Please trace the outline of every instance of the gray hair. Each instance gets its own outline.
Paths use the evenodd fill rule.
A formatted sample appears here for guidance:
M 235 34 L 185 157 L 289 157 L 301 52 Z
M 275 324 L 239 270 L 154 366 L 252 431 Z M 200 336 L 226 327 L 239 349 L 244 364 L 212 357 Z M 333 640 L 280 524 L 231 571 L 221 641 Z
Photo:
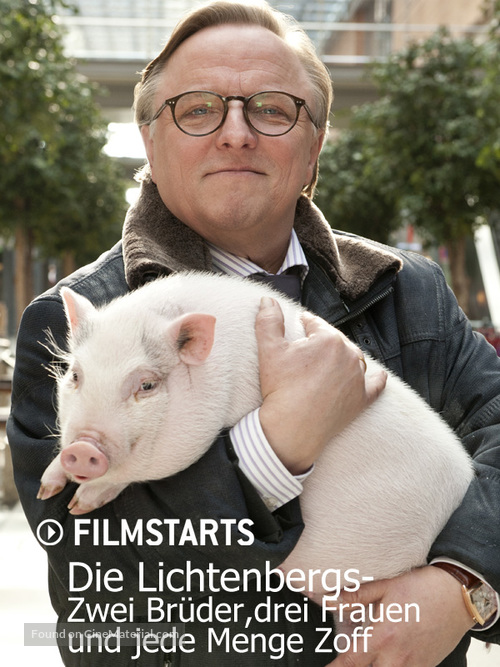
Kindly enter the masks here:
M 305 32 L 294 19 L 272 8 L 265 1 L 250 5 L 235 3 L 225 0 L 216 0 L 189 13 L 178 23 L 161 53 L 144 68 L 141 80 L 135 87 L 134 98 L 135 121 L 140 126 L 148 123 L 154 114 L 154 102 L 160 76 L 168 60 L 177 48 L 188 38 L 204 28 L 227 24 L 257 25 L 268 29 L 286 42 L 296 54 L 304 68 L 313 87 L 315 104 L 313 110 L 314 122 L 319 129 L 326 130 L 328 126 L 329 116 L 333 98 L 332 85 L 328 70 L 319 58 L 311 41 Z M 302 193 L 312 198 L 318 174 L 318 164 L 316 164 L 311 182 L 304 189 Z

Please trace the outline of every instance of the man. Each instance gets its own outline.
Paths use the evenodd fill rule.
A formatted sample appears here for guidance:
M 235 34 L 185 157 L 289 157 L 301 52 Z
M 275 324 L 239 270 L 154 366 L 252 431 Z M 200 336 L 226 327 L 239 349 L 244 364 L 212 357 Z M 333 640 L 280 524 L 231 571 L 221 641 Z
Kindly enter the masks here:
M 383 391 L 384 376 L 365 383 L 360 347 L 374 355 L 413 386 L 457 430 L 476 462 L 477 475 L 464 501 L 433 546 L 430 556 L 450 571 L 430 565 L 392 580 L 367 584 L 344 600 L 376 605 L 415 603 L 421 612 L 419 622 L 376 624 L 365 650 L 350 649 L 336 658 L 332 638 L 322 643 L 333 621 L 322 618 L 319 608 L 286 589 L 261 590 L 253 579 L 245 589 L 227 593 L 217 575 L 208 592 L 200 582 L 188 594 L 165 587 L 160 596 L 192 637 L 197 650 L 144 651 L 138 659 L 133 648 L 114 653 L 77 654 L 61 645 L 66 665 L 296 665 L 348 667 L 374 665 L 424 667 L 464 665 L 471 627 L 486 640 L 499 640 L 496 590 L 500 590 L 499 526 L 500 486 L 500 365 L 492 348 L 473 334 L 437 267 L 421 258 L 392 251 L 360 238 L 333 233 L 311 202 L 331 98 L 329 78 L 303 34 L 263 4 L 256 7 L 219 2 L 197 10 L 177 27 L 165 49 L 146 69 L 136 92 L 136 115 L 147 151 L 149 168 L 144 172 L 140 199 L 125 221 L 122 243 L 63 282 L 99 305 L 160 275 L 187 268 L 230 272 L 279 274 L 297 264 L 303 304 L 342 330 L 343 334 L 314 317 L 306 318 L 307 338 L 290 345 L 283 340 L 280 310 L 273 301 L 264 303 L 256 323 L 264 401 L 260 410 L 220 437 L 198 463 L 172 479 L 134 486 L 91 515 L 118 534 L 120 519 L 221 517 L 253 520 L 253 545 L 240 545 L 236 539 L 202 547 L 75 544 L 74 519 L 66 510 L 75 486 L 47 501 L 35 501 L 40 475 L 53 456 L 53 441 L 48 438 L 55 426 L 51 379 L 43 367 L 52 360 L 40 343 L 48 326 L 62 347 L 66 331 L 58 287 L 38 299 L 26 310 L 20 330 L 9 433 L 20 495 L 32 529 L 49 516 L 64 525 L 64 540 L 48 549 L 50 594 L 61 623 L 71 617 L 74 592 L 67 565 L 74 561 L 122 571 L 125 585 L 111 593 L 95 585 L 85 590 L 85 605 L 133 601 L 135 623 L 148 618 L 148 594 L 137 589 L 138 562 L 148 571 L 185 570 L 187 561 L 202 571 L 214 564 L 217 570 L 278 567 L 295 544 L 301 532 L 299 497 L 303 475 L 315 474 L 311 467 L 325 444 Z M 476 624 L 462 597 L 459 577 L 471 572 L 490 604 L 483 628 Z M 181 604 L 201 605 L 209 598 L 233 611 L 230 619 L 213 619 L 211 635 L 195 610 L 190 617 Z M 272 465 L 278 486 L 269 491 L 259 472 Z M 252 615 L 250 610 L 273 609 L 270 618 Z

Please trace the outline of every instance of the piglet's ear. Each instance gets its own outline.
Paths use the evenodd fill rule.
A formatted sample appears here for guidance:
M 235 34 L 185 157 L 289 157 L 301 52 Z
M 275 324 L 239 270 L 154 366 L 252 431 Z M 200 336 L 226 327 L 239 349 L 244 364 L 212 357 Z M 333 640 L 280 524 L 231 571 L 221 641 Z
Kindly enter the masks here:
M 212 315 L 197 313 L 190 313 L 176 319 L 172 324 L 171 333 L 175 341 L 180 359 L 185 363 L 191 365 L 201 365 L 209 355 L 213 345 L 216 318 Z
M 81 325 L 82 321 L 89 317 L 96 310 L 89 300 L 66 287 L 61 288 L 61 296 L 63 300 L 67 320 L 71 333 L 74 335 L 79 326 Z

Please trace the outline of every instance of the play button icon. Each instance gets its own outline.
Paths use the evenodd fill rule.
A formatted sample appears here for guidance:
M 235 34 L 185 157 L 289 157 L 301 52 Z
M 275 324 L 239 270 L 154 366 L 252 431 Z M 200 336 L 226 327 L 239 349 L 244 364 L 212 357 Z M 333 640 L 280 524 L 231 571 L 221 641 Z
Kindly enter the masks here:
M 38 526 L 36 533 L 37 538 L 44 546 L 53 546 L 59 543 L 63 536 L 63 529 L 61 525 L 58 521 L 52 519 L 48 519 L 41 522 Z

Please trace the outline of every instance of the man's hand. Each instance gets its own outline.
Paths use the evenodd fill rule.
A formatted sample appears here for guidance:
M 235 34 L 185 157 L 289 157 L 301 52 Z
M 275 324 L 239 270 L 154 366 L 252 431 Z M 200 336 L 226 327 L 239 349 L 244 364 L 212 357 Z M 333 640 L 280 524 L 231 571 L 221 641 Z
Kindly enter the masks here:
M 329 440 L 344 429 L 355 417 L 378 397 L 385 386 L 387 375 L 382 371 L 365 377 L 366 368 L 361 351 L 340 332 L 320 318 L 307 313 L 303 317 L 305 332 L 304 338 L 291 342 L 285 341 L 283 316 L 280 306 L 274 299 L 264 298 L 256 322 L 262 395 L 264 400 L 260 412 L 260 419 L 263 430 L 272 448 L 292 474 L 299 474 L 308 470 L 315 461 Z
M 385 608 L 393 602 L 404 609 L 405 604 L 415 603 L 419 607 L 420 619 L 417 623 L 413 611 L 409 613 L 409 622 L 396 623 L 386 620 L 373 624 L 373 633 L 367 643 L 368 651 L 348 652 L 338 656 L 328 667 L 430 667 L 435 667 L 450 654 L 474 623 L 466 608 L 462 598 L 460 584 L 449 573 L 432 566 L 426 566 L 393 579 L 363 584 L 358 591 L 350 593 L 342 592 L 340 601 L 344 604 L 354 604 L 373 605 L 374 615 L 378 617 L 378 605 L 383 604 Z

